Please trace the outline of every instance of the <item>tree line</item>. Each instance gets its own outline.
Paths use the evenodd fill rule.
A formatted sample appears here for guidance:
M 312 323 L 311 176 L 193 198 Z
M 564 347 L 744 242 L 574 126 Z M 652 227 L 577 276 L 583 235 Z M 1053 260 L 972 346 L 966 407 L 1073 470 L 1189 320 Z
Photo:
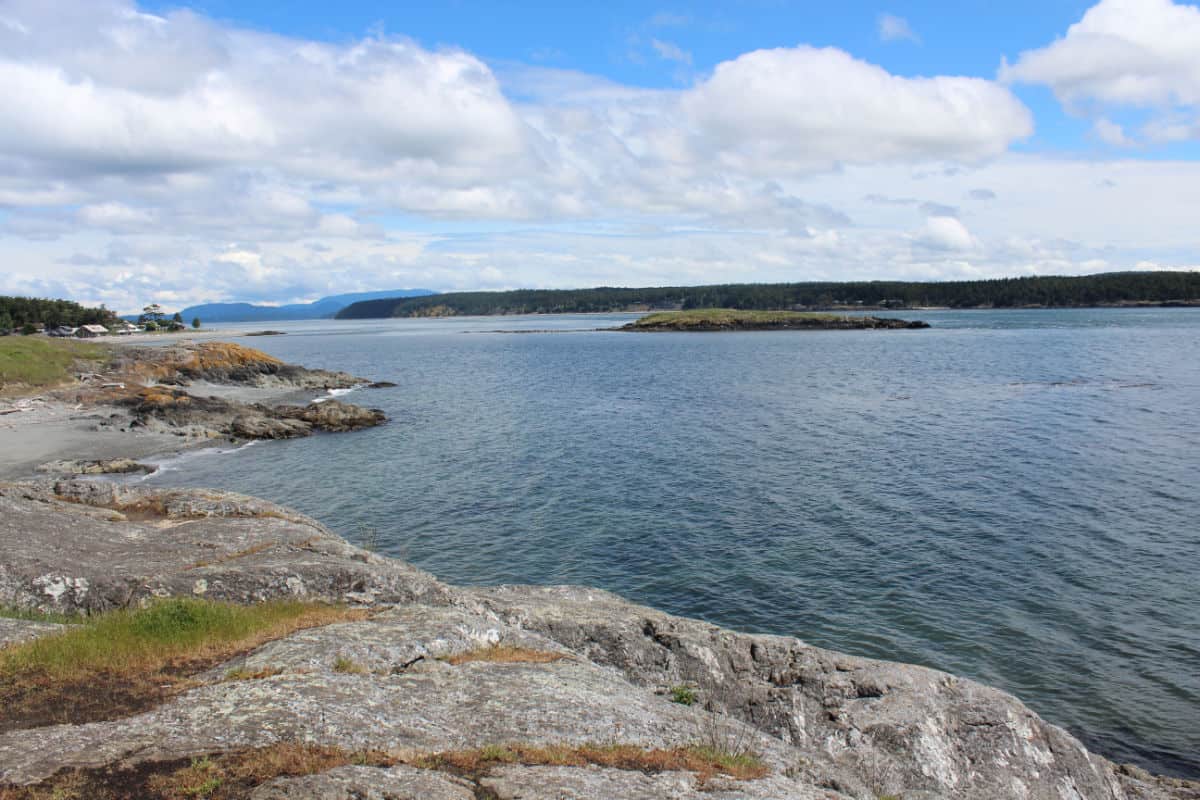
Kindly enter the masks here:
M 855 306 L 894 308 L 929 306 L 960 308 L 1071 307 L 1101 306 L 1128 303 L 1182 303 L 1200 301 L 1200 272 L 1125 272 L 1083 276 L 1052 276 L 940 282 L 819 282 L 634 288 L 602 287 L 588 289 L 461 292 L 419 297 L 361 301 L 339 311 L 338 319 L 538 313 L 574 313 L 672 309 L 723 308 L 754 310 L 816 309 Z
M 5 296 L 0 296 L 0 330 L 20 329 L 28 325 L 42 324 L 49 328 L 64 326 L 76 327 L 87 324 L 112 324 L 118 321 L 115 314 L 102 306 L 98 308 L 88 308 L 69 300 Z

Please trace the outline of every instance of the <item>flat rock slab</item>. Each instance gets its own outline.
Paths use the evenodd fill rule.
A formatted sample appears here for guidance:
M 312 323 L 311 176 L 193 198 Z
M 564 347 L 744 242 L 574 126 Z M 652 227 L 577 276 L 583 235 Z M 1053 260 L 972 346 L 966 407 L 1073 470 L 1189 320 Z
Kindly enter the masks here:
M 844 796 L 826 789 L 802 785 L 781 775 L 753 781 L 741 781 L 717 777 L 702 785 L 694 774 L 686 772 L 665 772 L 656 774 L 600 767 L 573 767 L 513 765 L 502 767 L 479 780 L 479 785 L 492 792 L 500 800 L 595 800 L 599 798 L 620 798 L 624 800 L 780 800 L 787 798 L 797 800 L 836 800 Z
M 69 626 L 38 621 L 6 618 L 0 617 L 0 648 L 28 641 L 65 630 Z
M 94 612 L 123 607 L 148 597 L 190 595 L 245 603 L 283 597 L 365 604 L 422 601 L 444 603 L 449 591 L 433 577 L 402 562 L 384 558 L 351 546 L 315 521 L 265 501 L 231 493 L 200 490 L 149 490 L 112 484 L 65 480 L 22 484 L 0 484 L 0 603 L 64 612 Z
M 505 624 L 496 619 L 455 608 L 420 606 L 400 606 L 387 611 L 367 621 L 340 623 L 301 631 L 286 638 L 269 643 L 232 664 L 250 673 L 265 671 L 296 672 L 330 672 L 339 658 L 367 672 L 385 674 L 436 667 L 438 660 L 501 645 L 557 654 L 577 660 L 578 656 L 552 639 Z M 223 665 L 219 670 L 227 670 L 231 665 Z
M 0 734 L 0 781 L 24 784 L 44 779 L 63 767 L 97 767 L 118 761 L 165 760 L 284 742 L 301 742 L 338 746 L 351 751 L 368 750 L 434 752 L 516 743 L 534 746 L 592 744 L 606 740 L 651 748 L 672 748 L 700 743 L 715 724 L 761 754 L 776 769 L 783 769 L 788 755 L 780 743 L 736 720 L 679 705 L 628 683 L 618 672 L 580 661 L 562 661 L 550 664 L 467 663 L 456 667 L 436 662 L 434 668 L 396 675 L 286 674 L 262 679 L 224 682 L 193 690 L 150 712 L 124 719 L 81 725 L 64 725 Z
M 401 765 L 387 769 L 355 766 L 339 767 L 317 775 L 277 779 L 256 789 L 250 796 L 250 800 L 476 800 L 475 786 L 463 780 L 436 772 Z

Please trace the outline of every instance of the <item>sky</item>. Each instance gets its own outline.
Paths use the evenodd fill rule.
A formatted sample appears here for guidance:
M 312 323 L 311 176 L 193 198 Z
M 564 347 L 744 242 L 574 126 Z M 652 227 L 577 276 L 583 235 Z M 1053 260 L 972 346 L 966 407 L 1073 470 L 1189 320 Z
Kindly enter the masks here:
M 684 3 L 439 2 L 207 0 L 0 0 L 0 293 L 67 297 L 128 312 L 154 301 L 169 307 L 224 300 L 283 303 L 360 290 L 403 288 L 452 290 L 877 279 L 940 280 L 1200 266 L 1200 7 L 1168 0 L 895 2 L 756 0 Z

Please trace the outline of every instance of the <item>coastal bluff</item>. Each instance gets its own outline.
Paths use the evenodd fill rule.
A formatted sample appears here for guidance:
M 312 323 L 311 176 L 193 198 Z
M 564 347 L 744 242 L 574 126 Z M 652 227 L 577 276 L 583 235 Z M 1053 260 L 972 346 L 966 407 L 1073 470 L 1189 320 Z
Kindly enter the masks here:
M 69 615 L 135 608 L 176 596 L 255 604 L 282 598 L 345 604 L 356 616 L 271 639 L 198 673 L 136 713 L 108 716 L 31 722 L 0 714 L 0 798 L 114 796 L 67 793 L 64 787 L 149 786 L 167 770 L 206 770 L 231 759 L 292 748 L 311 756 L 307 768 L 256 772 L 237 796 L 212 778 L 190 797 L 556 800 L 560 798 L 719 798 L 891 799 L 1166 800 L 1200 799 L 1200 786 L 1110 763 L 1003 692 L 935 670 L 839 654 L 788 637 L 745 634 L 639 606 L 604 591 L 576 586 L 453 587 L 412 566 L 351 545 L 314 520 L 254 497 L 204 490 L 156 490 L 72 479 L 0 484 L 0 606 Z M 59 633 L 71 626 L 21 619 L 0 619 L 0 649 Z M 698 766 L 680 754 L 753 753 L 753 771 Z

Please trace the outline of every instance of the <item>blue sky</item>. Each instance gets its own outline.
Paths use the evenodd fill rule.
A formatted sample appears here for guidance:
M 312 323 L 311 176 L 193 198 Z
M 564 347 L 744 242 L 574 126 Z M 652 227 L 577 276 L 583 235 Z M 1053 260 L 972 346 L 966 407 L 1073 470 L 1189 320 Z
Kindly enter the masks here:
M 755 49 L 804 45 L 840 47 L 893 73 L 908 76 L 951 74 L 994 78 L 1003 57 L 1014 58 L 1022 51 L 1046 44 L 1083 15 L 1090 2 L 912 2 L 892 5 L 875 2 L 789 2 L 785 0 L 692 3 L 676 6 L 655 3 L 457 2 L 403 4 L 346 0 L 334 4 L 311 0 L 289 3 L 209 0 L 190 6 L 212 16 L 263 30 L 332 42 L 352 40 L 374 29 L 411 37 L 428 47 L 459 47 L 470 51 L 498 68 L 510 63 L 533 64 L 577 70 L 634 86 L 668 88 L 688 82 L 721 62 Z M 1039 124 L 1032 146 L 1065 148 L 1079 145 L 1088 124 L 1065 115 L 1046 88 L 1016 87 L 1017 94 L 1035 111 Z M 878 22 L 884 13 L 906 20 L 917 39 L 882 40 Z M 664 59 L 653 47 L 654 40 L 675 45 L 690 58 L 690 64 Z M 179 3 L 148 3 L 147 8 L 164 11 L 179 7 Z
M 1191 221 L 1200 193 L 1200 8 L 1171 0 L 1015 3 L 713 2 L 678 5 L 637 3 L 327 2 L 72 0 L 0 0 L 0 89 L 10 101 L 0 145 L 0 291 L 71 295 L 120 307 L 227 299 L 285 302 L 341 291 L 407 286 L 446 289 L 898 277 L 924 279 L 1197 267 L 1200 240 Z

